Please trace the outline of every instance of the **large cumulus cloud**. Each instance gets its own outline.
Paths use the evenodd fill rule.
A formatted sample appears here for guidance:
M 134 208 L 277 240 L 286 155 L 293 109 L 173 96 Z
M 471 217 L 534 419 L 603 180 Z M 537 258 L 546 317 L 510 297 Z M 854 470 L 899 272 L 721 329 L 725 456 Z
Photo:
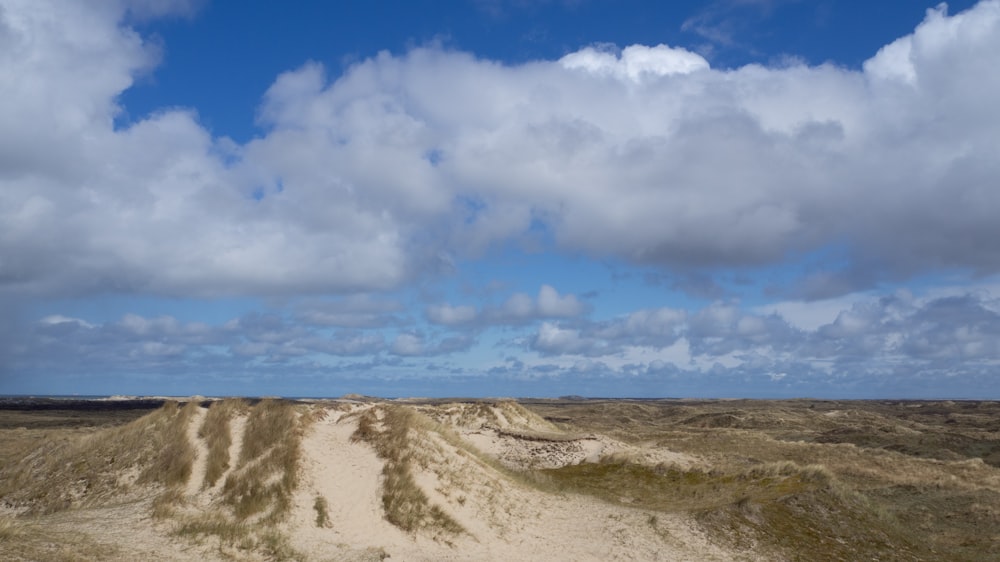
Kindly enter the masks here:
M 1000 270 L 1000 224 L 990 211 L 1000 207 L 998 147 L 1000 82 L 994 55 L 1000 51 L 1000 1 L 988 0 L 957 16 L 934 8 L 914 33 L 888 44 L 857 71 L 830 65 L 711 69 L 700 56 L 676 47 L 584 48 L 561 59 L 510 66 L 435 47 L 373 57 L 332 78 L 315 62 L 279 76 L 260 104 L 259 123 L 267 133 L 243 146 L 209 134 L 190 110 L 164 110 L 123 128 L 116 128 L 117 96 L 156 64 L 157 51 L 123 21 L 143 5 L 152 16 L 167 9 L 167 4 L 37 2 L 3 2 L 0 23 L 0 284 L 7 293 L 77 294 L 99 291 L 141 291 L 179 295 L 360 291 L 394 288 L 419 275 L 441 271 L 454 256 L 471 257 L 496 244 L 537 236 L 554 251 L 565 250 L 678 269 L 775 264 L 833 246 L 847 248 L 847 263 L 829 264 L 825 295 L 944 267 L 988 273 Z
M 0 93 L 5 101 L 0 107 L 0 283 L 5 291 L 34 294 L 83 294 L 97 292 L 147 292 L 178 295 L 257 294 L 390 288 L 402 280 L 406 266 L 398 224 L 377 210 L 363 211 L 350 199 L 315 209 L 308 198 L 296 192 L 272 204 L 258 205 L 260 184 L 244 170 L 255 168 L 251 161 L 233 169 L 243 150 L 225 138 L 212 138 L 190 110 L 166 109 L 121 129 L 116 129 L 117 96 L 156 61 L 156 51 L 120 21 L 131 12 L 154 15 L 170 7 L 164 3 L 74 2 L 5 2 L 0 9 Z

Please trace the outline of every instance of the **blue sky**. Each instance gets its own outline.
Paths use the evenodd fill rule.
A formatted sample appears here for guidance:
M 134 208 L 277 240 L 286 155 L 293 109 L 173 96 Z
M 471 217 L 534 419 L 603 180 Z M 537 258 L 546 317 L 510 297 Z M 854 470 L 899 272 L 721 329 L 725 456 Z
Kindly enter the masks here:
M 126 0 L 83 2 L 0 0 L 0 349 L 0 393 L 336 396 L 351 392 L 393 396 L 590 396 L 998 398 L 1000 351 L 1000 124 L 1000 2 L 728 0 L 689 2 L 498 0 L 422 2 L 309 2 Z

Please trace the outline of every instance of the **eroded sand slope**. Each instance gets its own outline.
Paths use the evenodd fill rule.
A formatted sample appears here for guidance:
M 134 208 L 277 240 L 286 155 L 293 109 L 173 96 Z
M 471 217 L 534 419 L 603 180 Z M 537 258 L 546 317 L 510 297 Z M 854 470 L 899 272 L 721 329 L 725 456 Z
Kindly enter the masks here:
M 212 484 L 205 480 L 210 446 L 203 434 L 207 407 L 188 407 L 186 417 L 177 416 L 192 459 L 183 479 L 171 486 L 143 480 L 144 466 L 129 466 L 99 497 L 77 492 L 58 509 L 33 505 L 29 494 L 13 494 L 4 501 L 10 548 L 0 546 L 0 552 L 10 559 L 207 560 L 375 560 L 385 558 L 410 560 L 728 560 L 753 558 L 746 552 L 734 552 L 710 541 L 691 517 L 616 506 L 585 496 L 549 491 L 521 476 L 521 470 L 590 462 L 617 453 L 652 462 L 693 463 L 695 459 L 665 450 L 639 450 L 604 436 L 568 434 L 512 402 L 417 407 L 382 403 L 333 402 L 294 406 L 299 429 L 286 439 L 300 439 L 294 488 L 287 508 L 267 506 L 248 516 L 239 514 L 240 496 L 234 496 L 228 479 L 249 474 L 267 462 L 269 451 L 249 460 L 241 458 L 249 409 L 234 408 L 228 418 L 229 443 L 223 472 Z M 402 510 L 437 514 L 401 524 L 386 515 L 386 452 L 377 440 L 388 434 L 386 415 L 408 409 L 399 458 L 417 494 Z M 369 442 L 356 436 L 362 419 L 375 421 Z M 285 476 L 278 470 L 262 474 L 260 486 L 273 486 Z

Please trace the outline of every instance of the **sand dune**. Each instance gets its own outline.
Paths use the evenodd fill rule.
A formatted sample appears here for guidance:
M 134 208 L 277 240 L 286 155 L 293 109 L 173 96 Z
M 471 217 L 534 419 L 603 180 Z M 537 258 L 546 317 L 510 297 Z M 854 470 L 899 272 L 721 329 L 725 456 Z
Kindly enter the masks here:
M 649 515 L 643 511 L 617 508 L 587 497 L 546 494 L 514 481 L 473 456 L 464 455 L 441 439 L 424 447 L 435 449 L 431 462 L 416 475 L 417 482 L 432 501 L 458 522 L 465 531 L 442 540 L 405 532 L 388 523 L 382 513 L 379 475 L 383 464 L 369 446 L 349 440 L 357 425 L 356 420 L 339 411 L 311 425 L 304 439 L 303 485 L 296 496 L 296 506 L 290 528 L 294 548 L 322 557 L 326 553 L 363 556 L 381 552 L 402 560 L 732 560 L 735 556 L 710 544 L 687 517 L 662 518 L 654 530 L 647 522 Z M 314 497 L 321 494 L 330 504 L 330 525 L 320 528 L 315 525 Z M 497 431 L 480 428 L 480 435 Z M 495 446 L 489 453 L 499 452 Z
M 890 423 L 882 413 L 834 410 L 803 414 L 789 410 L 698 409 L 686 403 L 670 406 L 671 423 L 689 428 L 681 435 L 668 424 L 638 418 L 668 412 L 647 406 L 579 405 L 575 424 L 560 423 L 514 401 L 418 403 L 343 400 L 308 403 L 204 401 L 168 406 L 126 425 L 80 432 L 40 433 L 32 447 L 18 440 L 27 452 L 18 460 L 8 458 L 0 471 L 0 558 L 14 560 L 261 560 L 776 560 L 797 558 L 802 549 L 820 549 L 813 559 L 845 559 L 845 553 L 868 552 L 882 559 L 952 559 L 912 541 L 886 507 L 848 487 L 841 478 L 886 479 L 893 490 L 916 486 L 920 477 L 966 494 L 985 533 L 1000 520 L 988 500 L 1000 496 L 1000 472 L 978 459 L 921 460 L 870 453 L 852 445 L 781 445 L 734 427 L 780 423 L 791 428 L 806 418 L 827 435 L 846 434 L 845 427 L 829 425 L 859 419 L 869 425 Z M 825 466 L 751 459 L 780 450 L 786 459 L 811 451 Z M 927 438 L 916 424 L 900 424 L 881 433 L 907 439 Z M 703 448 L 707 436 L 728 444 L 724 454 Z M 863 454 L 874 460 L 864 467 L 836 462 Z M 732 440 L 738 436 L 759 444 L 746 449 Z M 972 550 L 964 559 L 979 559 L 984 550 Z M 894 468 L 910 466 L 904 478 Z

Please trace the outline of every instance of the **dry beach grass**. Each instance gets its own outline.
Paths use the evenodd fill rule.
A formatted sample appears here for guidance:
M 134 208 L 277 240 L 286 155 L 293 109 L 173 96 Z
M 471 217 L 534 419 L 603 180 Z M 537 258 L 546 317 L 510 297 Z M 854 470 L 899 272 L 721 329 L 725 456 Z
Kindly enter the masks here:
M 1000 404 L 989 402 L 684 401 L 565 400 L 251 401 L 231 399 L 172 402 L 126 415 L 109 407 L 104 413 L 0 408 L 0 558 L 14 560 L 376 560 L 390 557 L 406 560 L 572 559 L 577 560 L 997 560 L 1000 530 Z

